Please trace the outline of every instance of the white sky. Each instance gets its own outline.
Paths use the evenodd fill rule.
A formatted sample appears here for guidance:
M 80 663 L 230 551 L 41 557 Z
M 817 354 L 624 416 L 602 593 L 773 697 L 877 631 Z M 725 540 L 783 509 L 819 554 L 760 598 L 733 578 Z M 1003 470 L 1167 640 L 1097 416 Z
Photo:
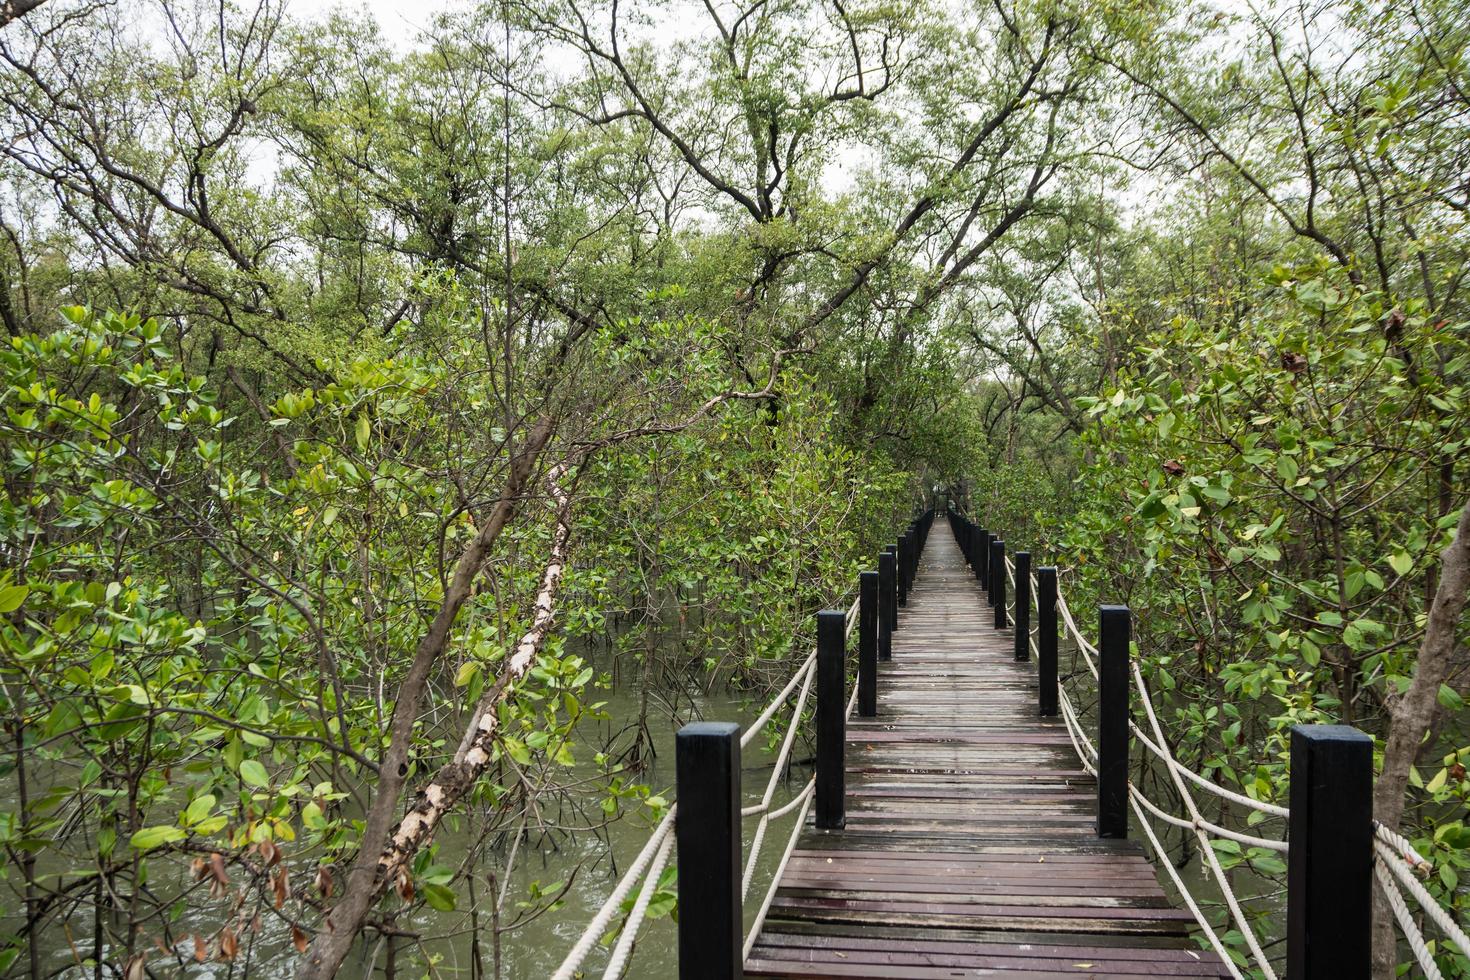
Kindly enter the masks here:
M 371 14 L 382 30 L 384 38 L 400 49 L 408 47 L 422 30 L 427 27 L 435 15 L 448 10 L 471 8 L 474 0 L 418 0 L 412 3 L 404 3 L 399 0 L 287 0 L 284 6 L 288 15 L 305 19 L 321 19 L 334 10 L 357 11 L 364 10 Z

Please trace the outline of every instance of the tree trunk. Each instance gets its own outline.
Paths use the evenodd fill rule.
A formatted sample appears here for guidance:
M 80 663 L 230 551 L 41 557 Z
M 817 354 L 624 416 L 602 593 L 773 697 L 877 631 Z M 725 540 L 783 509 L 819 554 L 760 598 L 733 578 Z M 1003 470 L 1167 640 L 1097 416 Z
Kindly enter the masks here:
M 3 0 L 0 4 L 0 29 L 40 6 L 46 0 Z
M 554 420 L 546 415 L 532 426 L 520 451 L 513 457 L 500 497 L 457 562 L 440 608 L 415 650 L 413 661 L 394 699 L 389 745 L 384 755 L 362 838 L 340 900 L 332 907 L 297 972 L 301 980 L 330 980 L 349 952 L 366 917 L 387 884 L 379 878 L 399 807 L 398 801 L 408 769 L 408 754 L 419 706 L 432 669 L 448 643 L 458 613 L 468 598 L 495 541 L 514 513 L 533 470 L 554 429 Z
M 1390 724 L 1385 748 L 1383 768 L 1375 787 L 1374 812 L 1378 823 L 1397 832 L 1401 822 L 1410 771 L 1431 728 L 1437 709 L 1439 691 L 1450 670 L 1458 626 L 1470 587 L 1470 504 L 1461 511 L 1454 538 L 1441 554 L 1440 573 L 1409 689 L 1390 705 Z M 1373 964 L 1375 980 L 1395 980 L 1396 936 L 1391 912 L 1380 894 L 1375 893 Z

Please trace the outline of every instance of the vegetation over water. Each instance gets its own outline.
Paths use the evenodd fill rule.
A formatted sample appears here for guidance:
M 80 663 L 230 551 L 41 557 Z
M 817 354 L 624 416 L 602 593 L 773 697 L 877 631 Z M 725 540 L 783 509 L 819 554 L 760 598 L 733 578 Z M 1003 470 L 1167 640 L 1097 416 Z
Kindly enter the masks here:
M 1411 836 L 1438 869 L 1428 887 L 1458 910 L 1470 858 L 1465 595 L 1470 569 L 1466 156 L 1470 156 L 1470 18 L 1448 0 L 1346 0 L 1266 5 L 1056 0 L 612 4 L 601 0 L 488 0 L 441 15 L 413 39 L 349 9 L 316 19 L 264 0 L 18 0 L 0 7 L 0 459 L 1 973 L 26 977 L 183 975 L 197 960 L 329 978 L 363 942 L 388 948 L 384 969 L 434 973 L 433 937 L 470 932 L 475 976 L 494 974 L 520 923 L 555 912 L 566 878 L 522 887 L 515 869 L 531 846 L 658 816 L 669 800 L 647 769 L 654 734 L 692 717 L 703 691 L 760 699 L 786 679 L 809 643 L 814 610 L 839 604 L 899 525 L 939 492 L 1020 547 L 1061 566 L 1075 609 L 1100 598 L 1133 607 L 1139 654 L 1182 762 L 1237 792 L 1285 800 L 1285 732 L 1296 722 L 1344 721 L 1379 739 L 1378 820 Z M 1276 855 L 1234 847 L 1221 857 L 1269 878 L 1283 871 Z M 1378 976 L 1394 975 L 1393 938 L 1381 911 Z M 1470 974 L 1469 951 L 1442 950 L 1446 974 Z

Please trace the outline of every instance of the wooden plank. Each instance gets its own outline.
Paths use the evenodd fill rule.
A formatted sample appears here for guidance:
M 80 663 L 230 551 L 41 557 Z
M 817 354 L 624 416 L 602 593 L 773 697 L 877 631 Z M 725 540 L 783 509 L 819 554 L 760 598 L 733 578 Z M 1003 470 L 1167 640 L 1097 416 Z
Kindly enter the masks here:
M 1136 841 L 1096 838 L 1096 786 L 1080 765 L 1060 719 L 1039 717 L 1033 666 L 1013 661 L 1013 636 L 993 628 L 993 614 L 944 526 L 934 528 L 893 642 L 893 659 L 878 666 L 878 717 L 851 720 L 847 728 L 846 826 L 834 831 L 803 830 L 746 967 L 748 977 L 894 978 L 1136 976 L 1222 977 L 1230 974 L 1214 954 L 1200 948 L 1189 912 L 1173 907 Z

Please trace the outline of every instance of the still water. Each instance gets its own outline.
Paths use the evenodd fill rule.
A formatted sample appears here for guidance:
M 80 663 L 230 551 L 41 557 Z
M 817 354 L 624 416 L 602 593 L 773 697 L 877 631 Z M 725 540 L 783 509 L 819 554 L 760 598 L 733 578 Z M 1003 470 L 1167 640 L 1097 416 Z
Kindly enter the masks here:
M 490 980 L 496 976 L 492 884 L 505 888 L 502 925 L 523 921 L 501 933 L 498 952 L 501 979 L 546 978 L 556 969 L 648 838 L 654 823 L 651 810 L 637 805 L 596 831 L 582 828 L 599 822 L 597 773 L 588 760 L 594 750 L 639 717 L 639 693 L 625 690 L 604 694 L 609 720 L 590 724 L 579 734 L 577 756 L 584 764 L 566 773 L 570 783 L 587 776 L 587 788 L 576 801 L 580 809 L 549 810 L 548 823 L 562 823 L 560 831 L 522 835 L 510 873 L 504 871 L 514 835 L 507 832 L 496 849 L 486 849 L 471 882 L 462 877 L 453 887 L 457 894 L 454 912 L 426 908 L 395 923 L 405 935 L 390 943 L 375 937 L 360 944 L 339 975 L 345 978 Z M 300 960 L 287 925 L 272 915 L 259 916 L 256 930 L 241 937 L 240 954 L 233 962 L 193 962 L 192 935 L 213 936 L 220 927 L 220 903 L 195 890 L 199 905 L 184 908 L 169 928 L 174 956 L 153 949 L 148 962 L 149 976 L 206 980 L 289 980 Z M 763 706 L 727 694 L 680 696 L 677 724 L 669 719 L 670 710 L 650 707 L 644 769 L 628 778 L 673 801 L 674 735 L 678 726 L 694 719 L 752 722 Z M 90 946 L 90 921 L 47 930 L 43 962 L 44 974 L 72 980 L 95 977 L 94 968 L 77 966 Z M 676 975 L 675 925 L 668 916 L 646 920 L 627 977 L 667 977 Z M 751 889 L 752 916 L 765 892 L 795 820 L 793 813 L 770 825 Z M 772 772 L 775 756 L 759 738 L 744 753 L 742 783 L 748 803 L 758 802 Z M 438 831 L 436 864 L 457 865 L 477 844 L 464 820 L 447 821 Z M 777 787 L 773 805 L 780 806 L 803 787 L 811 774 L 807 749 L 798 743 L 789 773 Z M 533 916 L 518 909 L 518 902 L 539 910 L 548 902 L 532 900 L 535 888 L 554 895 L 570 879 L 557 907 Z M 601 976 L 610 948 L 599 944 L 582 965 L 585 976 Z M 745 821 L 746 848 L 758 822 L 753 816 Z M 100 974 L 110 980 L 122 975 L 111 963 Z M 292 869 L 298 881 L 310 871 Z
M 472 881 L 459 880 L 455 912 L 425 909 L 396 923 L 406 936 L 390 942 L 378 938 L 363 942 L 341 971 L 344 978 L 407 980 L 487 980 L 495 977 L 496 954 L 490 909 L 494 883 L 506 889 L 502 926 L 517 919 L 517 903 L 527 901 L 537 889 L 555 892 L 570 879 L 558 907 L 538 915 L 523 914 L 521 923 L 501 932 L 498 953 L 500 979 L 546 978 L 556 969 L 646 841 L 653 824 L 651 814 L 632 812 L 596 831 L 584 829 L 522 836 L 511 872 L 504 873 L 510 841 L 486 853 Z M 193 963 L 187 937 L 179 945 L 179 959 L 157 956 L 149 964 L 151 976 L 222 980 L 246 977 L 281 980 L 292 977 L 299 958 L 285 924 L 267 915 L 236 961 Z M 678 723 L 671 721 L 667 709 L 648 712 L 652 757 L 634 780 L 673 800 L 674 734 L 679 724 L 698 719 L 751 722 L 763 706 L 719 693 L 680 698 Z M 658 978 L 676 976 L 675 925 L 668 916 L 645 921 L 627 977 Z M 636 691 L 622 690 L 607 696 L 609 719 L 578 735 L 583 757 L 638 718 L 641 699 Z M 1272 882 L 1243 869 L 1231 873 L 1238 889 L 1259 898 L 1247 903 L 1267 943 L 1275 938 L 1281 902 Z M 747 926 L 765 893 L 793 825 L 794 814 L 771 824 L 747 901 Z M 760 738 L 744 752 L 742 782 L 747 804 L 760 800 L 776 758 Z M 452 822 L 440 828 L 436 863 L 455 864 L 477 844 L 463 822 Z M 175 936 L 209 935 L 219 927 L 217 902 L 184 910 L 172 931 Z M 798 742 L 789 775 L 779 783 L 772 806 L 780 806 L 804 786 L 811 772 L 808 747 Z M 81 980 L 94 974 L 76 968 L 76 952 L 65 943 L 46 951 L 46 965 L 65 980 Z M 1207 902 L 1220 894 L 1195 855 L 1180 872 L 1188 888 Z M 601 976 L 609 950 L 599 943 L 582 967 L 585 976 Z M 596 795 L 586 794 L 587 812 L 566 821 L 568 828 L 596 821 Z M 1084 726 L 1092 724 L 1088 692 L 1078 691 Z M 745 820 L 746 853 L 758 819 Z M 1170 835 L 1171 852 L 1181 842 Z

